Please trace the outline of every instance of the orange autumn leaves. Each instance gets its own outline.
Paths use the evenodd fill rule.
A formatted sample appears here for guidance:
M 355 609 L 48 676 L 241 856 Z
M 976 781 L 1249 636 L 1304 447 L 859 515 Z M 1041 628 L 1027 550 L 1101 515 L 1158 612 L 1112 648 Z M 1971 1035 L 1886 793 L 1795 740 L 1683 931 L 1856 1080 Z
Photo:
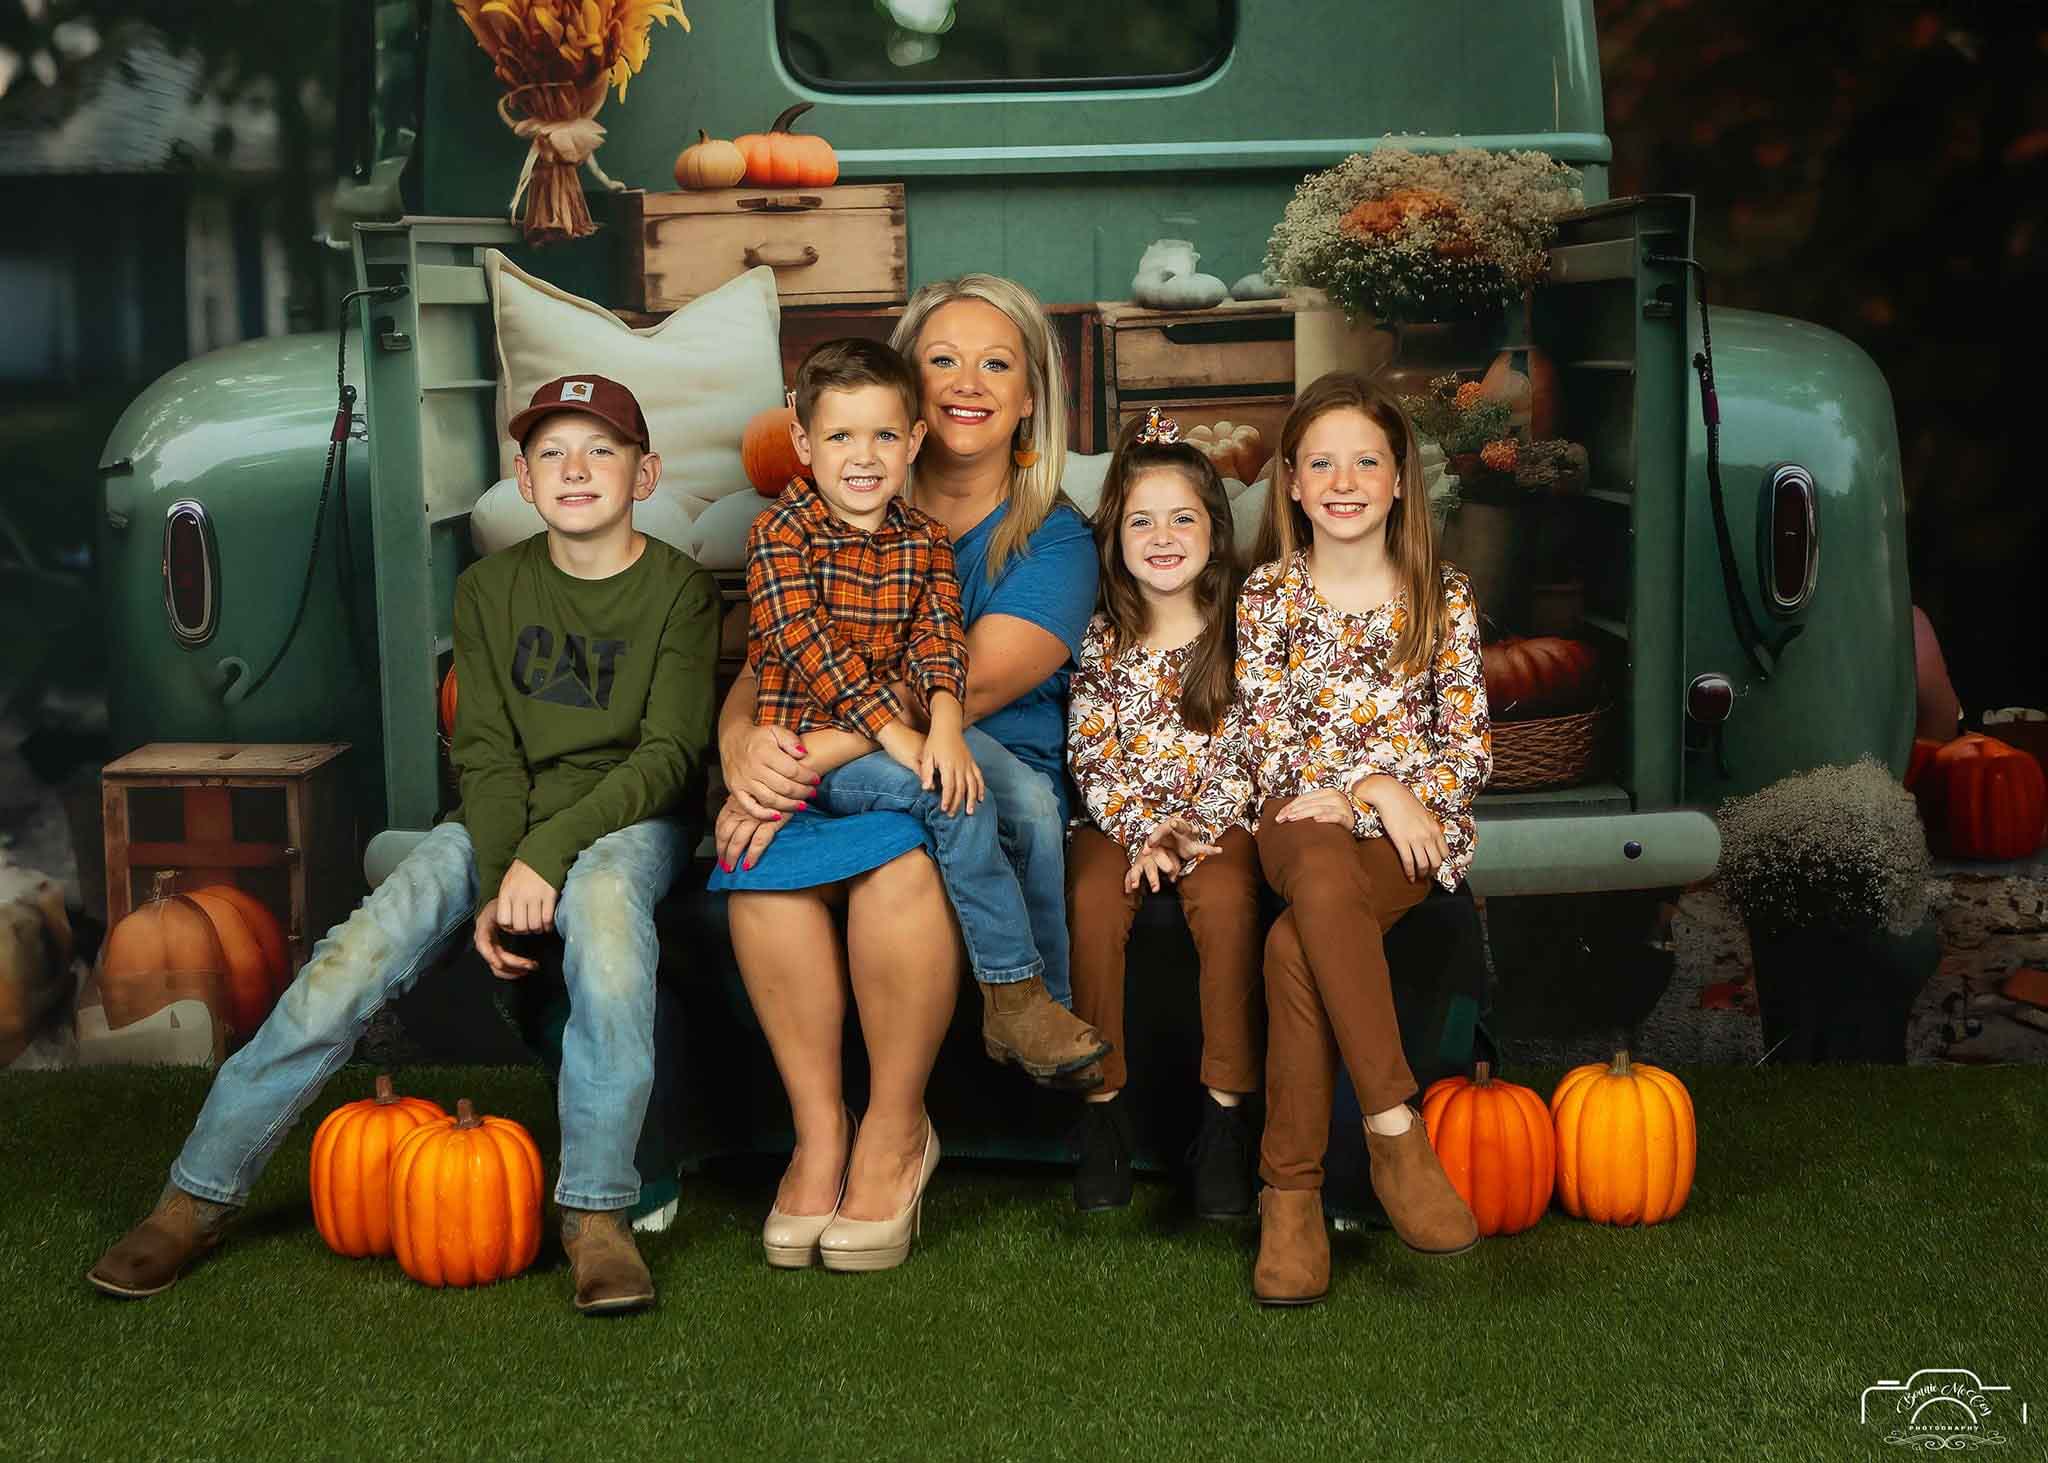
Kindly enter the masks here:
M 583 87 L 598 81 L 615 89 L 622 102 L 630 79 L 642 69 L 649 54 L 651 25 L 675 20 L 688 32 L 691 23 L 678 0 L 454 0 L 455 6 L 476 41 L 493 62 L 496 75 L 508 88 L 555 84 Z

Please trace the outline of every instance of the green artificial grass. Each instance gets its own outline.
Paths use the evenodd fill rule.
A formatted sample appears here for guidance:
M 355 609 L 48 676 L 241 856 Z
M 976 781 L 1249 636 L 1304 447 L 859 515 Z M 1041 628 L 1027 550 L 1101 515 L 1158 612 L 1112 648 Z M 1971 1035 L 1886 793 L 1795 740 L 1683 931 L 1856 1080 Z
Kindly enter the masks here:
M 280 1151 L 227 1247 L 164 1296 L 140 1303 L 101 1298 L 80 1277 L 99 1252 L 145 1211 L 204 1094 L 207 1073 L 148 1069 L 0 1076 L 0 1365 L 8 1382 L 0 1454 L 9 1458 L 1031 1458 L 1035 1459 L 1887 1457 L 1880 1427 L 1857 1424 L 1862 1389 L 1928 1367 L 1966 1367 L 1995 1384 L 2007 1458 L 2048 1451 L 2048 1326 L 2043 1325 L 2043 1196 L 2048 1193 L 2048 1072 L 2041 1069 L 1687 1069 L 1702 1129 L 1698 1182 L 1683 1214 L 1651 1230 L 1602 1229 L 1554 1213 L 1533 1231 L 1446 1261 L 1412 1256 L 1385 1230 L 1337 1235 L 1332 1296 L 1313 1310 L 1265 1311 L 1247 1300 L 1257 1226 L 1196 1223 L 1172 1183 L 1145 1182 L 1130 1212 L 1085 1218 L 1072 1212 L 1062 1170 L 944 1164 L 932 1186 L 923 1237 L 905 1268 L 871 1276 L 770 1272 L 757 1245 L 776 1165 L 728 1163 L 690 1180 L 676 1227 L 642 1242 L 662 1293 L 655 1313 L 600 1321 L 575 1316 L 557 1243 L 522 1278 L 474 1292 L 428 1291 L 386 1261 L 344 1261 L 318 1240 L 306 1199 L 307 1146 L 319 1115 L 370 1090 L 371 1071 L 346 1069 Z M 404 1073 L 403 1089 L 522 1119 L 552 1160 L 556 1135 L 549 1093 L 537 1071 L 425 1069 Z M 1513 1074 L 1547 1093 L 1557 1071 Z

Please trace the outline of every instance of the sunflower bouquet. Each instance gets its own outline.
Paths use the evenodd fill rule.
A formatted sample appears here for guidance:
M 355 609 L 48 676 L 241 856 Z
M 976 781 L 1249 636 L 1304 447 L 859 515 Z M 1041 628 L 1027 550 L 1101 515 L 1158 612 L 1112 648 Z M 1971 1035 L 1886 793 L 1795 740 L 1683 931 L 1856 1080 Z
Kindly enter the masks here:
M 454 0 L 455 6 L 506 90 L 497 107 L 501 120 L 530 146 L 507 212 L 517 220 L 522 197 L 525 202 L 524 229 L 529 242 L 538 244 L 586 236 L 595 230 L 576 173 L 585 164 L 605 187 L 619 189 L 595 164 L 594 155 L 606 132 L 594 119 L 611 87 L 623 102 L 630 78 L 641 70 L 649 53 L 651 25 L 676 20 L 687 32 L 691 25 L 678 0 Z

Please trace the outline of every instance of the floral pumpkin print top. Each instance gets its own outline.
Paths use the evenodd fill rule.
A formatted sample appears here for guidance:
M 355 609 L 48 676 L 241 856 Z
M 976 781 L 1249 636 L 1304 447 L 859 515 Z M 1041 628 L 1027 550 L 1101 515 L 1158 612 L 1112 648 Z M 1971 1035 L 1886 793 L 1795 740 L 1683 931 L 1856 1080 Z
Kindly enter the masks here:
M 1238 601 L 1237 693 L 1260 803 L 1328 786 L 1346 793 L 1367 775 L 1382 773 L 1397 778 L 1442 825 L 1449 856 L 1436 875 L 1445 888 L 1456 888 L 1470 866 L 1477 840 L 1470 806 L 1492 771 L 1491 736 L 1474 596 L 1467 576 L 1447 564 L 1441 568 L 1446 627 L 1427 672 L 1409 675 L 1396 667 L 1392 654 L 1408 613 L 1405 590 L 1364 615 L 1333 608 L 1314 588 L 1303 552 L 1290 559 L 1261 566 L 1248 577 Z M 1362 840 L 1384 833 L 1377 811 L 1354 799 L 1354 835 Z
M 1162 652 L 1137 645 L 1117 654 L 1115 632 L 1106 616 L 1097 614 L 1088 625 L 1078 666 L 1071 678 L 1068 729 L 1069 769 L 1085 803 L 1088 820 L 1135 858 L 1152 830 L 1168 817 L 1183 816 L 1206 841 L 1213 842 L 1232 826 L 1251 830 L 1252 781 L 1234 702 L 1220 731 L 1215 735 L 1188 730 L 1181 716 L 1182 677 L 1193 653 L 1193 643 Z

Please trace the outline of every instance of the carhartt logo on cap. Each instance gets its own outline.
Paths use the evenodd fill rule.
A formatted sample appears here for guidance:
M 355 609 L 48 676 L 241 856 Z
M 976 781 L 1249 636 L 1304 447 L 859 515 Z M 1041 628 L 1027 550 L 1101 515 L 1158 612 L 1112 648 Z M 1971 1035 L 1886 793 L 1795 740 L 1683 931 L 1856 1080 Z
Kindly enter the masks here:
M 593 397 L 594 384 L 589 380 L 565 380 L 562 384 L 560 400 L 590 402 Z

